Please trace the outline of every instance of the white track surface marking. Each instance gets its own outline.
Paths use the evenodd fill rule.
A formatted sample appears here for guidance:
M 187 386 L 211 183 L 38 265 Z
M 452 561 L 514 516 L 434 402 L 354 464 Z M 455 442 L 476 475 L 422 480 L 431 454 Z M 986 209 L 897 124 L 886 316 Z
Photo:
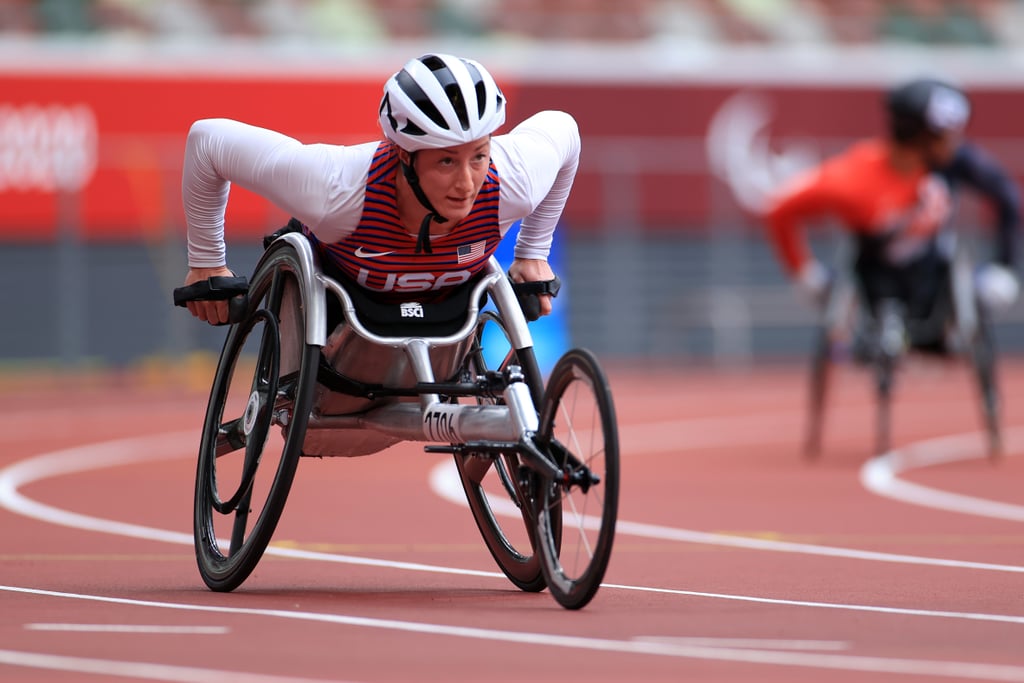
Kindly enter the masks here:
M 963 662 L 946 662 L 785 651 L 766 643 L 749 648 L 697 641 L 635 639 L 624 641 L 470 628 L 316 613 L 213 607 L 176 603 L 152 602 L 55 592 L 31 588 L 0 586 L 0 591 L 170 609 L 270 616 L 489 640 L 550 645 L 562 647 L 728 661 L 882 673 L 892 673 L 1002 681 L 1024 681 L 1024 667 Z M 189 431 L 88 445 L 37 456 L 0 470 L 0 505 L 13 512 L 63 526 L 165 542 L 192 545 L 192 535 L 80 515 L 28 499 L 19 492 L 20 486 L 45 479 L 108 467 L 180 457 L 194 448 L 194 433 Z M 770 551 L 793 552 L 868 560 L 1024 573 L 1024 567 L 953 561 L 739 537 L 620 521 L 619 533 Z M 141 670 L 132 672 L 131 667 L 151 665 L 64 657 L 0 650 L 0 663 L 63 670 L 93 671 L 113 675 L 202 683 L 222 673 L 181 667 L 157 667 L 144 676 Z M 1024 617 L 807 602 L 610 584 L 606 587 L 681 595 L 822 608 L 1024 624 Z M 424 571 L 504 578 L 503 574 L 270 547 L 266 553 L 308 559 Z M 430 485 L 446 499 L 452 499 L 445 480 L 457 475 L 449 461 L 433 469 Z M 246 676 L 235 680 L 270 681 L 290 680 L 270 677 Z M 465 505 L 461 489 L 457 501 Z
M 71 672 L 77 674 L 94 674 L 99 676 L 128 678 L 138 680 L 168 681 L 179 683 L 222 683 L 227 680 L 236 683 L 322 683 L 322 679 L 311 679 L 291 677 L 281 677 L 241 672 L 148 663 L 65 656 L 8 650 L 0 650 L 0 664 L 20 667 Z
M 40 455 L 14 464 L 0 471 L 0 506 L 18 514 L 67 527 L 191 546 L 194 541 L 191 533 L 176 532 L 78 514 L 50 506 L 25 497 L 17 490 L 23 485 L 48 478 L 108 467 L 177 458 L 194 448 L 194 433 L 190 431 L 140 437 L 81 446 Z M 676 541 L 777 552 L 783 552 L 884 562 L 1018 573 L 1024 573 L 1024 566 L 985 563 L 906 555 L 720 534 L 619 520 L 616 527 L 617 534 Z M 504 578 L 500 572 L 466 570 L 413 563 L 397 562 L 272 546 L 265 552 L 279 556 L 351 564 L 378 566 L 411 570 Z M 430 487 L 444 499 L 461 506 L 468 506 L 452 462 L 445 460 L 432 469 Z M 499 514 L 519 515 L 510 500 L 504 509 L 497 501 L 491 501 Z
M 6 586 L 0 586 L 0 590 L 58 598 L 94 601 L 103 603 L 186 611 L 281 618 L 396 631 L 448 636 L 471 639 L 583 650 L 760 664 L 766 664 L 876 673 L 887 673 L 997 681 L 1011 681 L 1024 682 L 1024 667 L 953 661 L 937 661 L 722 647 L 711 647 L 668 642 L 654 642 L 581 637 L 550 633 L 501 630 L 300 611 L 214 606 L 117 598 Z M 159 679 L 164 680 L 208 680 L 204 679 Z M 4 653 L 0 650 L 0 664 Z
M 88 516 L 52 507 L 25 497 L 18 490 L 20 486 L 49 478 L 114 466 L 180 457 L 194 447 L 194 433 L 178 432 L 87 445 L 40 455 L 0 470 L 0 505 L 16 513 L 66 527 L 192 546 L 193 534 L 158 529 Z M 891 554 L 742 537 L 619 521 L 616 532 L 646 537 L 769 551 L 798 553 L 854 559 L 1005 572 L 1024 573 L 1024 567 Z M 826 603 L 710 593 L 653 587 L 605 584 L 610 588 L 695 597 L 844 610 L 1024 624 L 1024 617 L 1004 614 L 982 614 Z M 414 571 L 505 579 L 501 572 L 485 571 L 387 560 L 271 546 L 265 554 L 318 561 Z M 445 461 L 432 470 L 430 487 L 443 498 L 465 507 L 466 503 L 453 463 Z M 509 500 L 509 513 L 519 515 Z
M 864 487 L 875 494 L 908 503 L 952 512 L 1015 521 L 1024 522 L 1024 506 L 984 499 L 940 490 L 922 485 L 901 480 L 898 475 L 908 471 L 940 464 L 988 457 L 984 440 L 981 434 L 963 434 L 943 437 L 917 442 L 873 458 L 864 464 L 860 471 L 860 481 Z M 1017 443 L 1024 438 L 1024 429 L 1016 428 L 1006 432 L 1007 442 Z
M 985 563 L 860 550 L 854 549 L 720 534 L 619 520 L 616 525 L 616 535 L 622 534 L 654 539 L 724 546 L 755 550 L 804 554 L 883 562 L 1020 573 L 1024 573 L 1024 566 Z M 446 463 L 442 463 L 432 470 L 430 482 L 432 488 L 438 495 L 452 503 L 464 506 L 468 506 L 456 471 Z M 513 517 L 519 516 L 518 510 L 510 499 L 491 499 L 490 503 L 493 511 L 498 514 Z M 595 518 L 585 518 L 584 522 L 593 528 L 600 522 Z
M 25 630 L 34 631 L 58 632 L 93 633 L 156 634 L 161 635 L 220 635 L 229 633 L 231 629 L 221 626 L 175 626 L 161 625 L 78 623 L 31 623 L 23 625 Z

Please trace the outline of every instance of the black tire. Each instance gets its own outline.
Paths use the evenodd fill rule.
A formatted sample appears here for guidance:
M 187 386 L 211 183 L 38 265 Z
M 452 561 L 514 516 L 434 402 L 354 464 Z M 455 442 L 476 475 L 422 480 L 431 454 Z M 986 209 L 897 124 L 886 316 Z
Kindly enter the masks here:
M 573 349 L 562 356 L 553 368 L 545 394 L 536 441 L 538 448 L 558 466 L 564 475 L 556 481 L 535 472 L 538 550 L 548 588 L 559 604 L 568 609 L 580 609 L 590 602 L 599 588 L 610 559 L 617 517 L 620 467 L 616 415 L 608 382 L 595 356 L 585 349 Z
M 803 457 L 808 460 L 815 460 L 820 456 L 822 441 L 823 427 L 832 372 L 832 345 L 828 329 L 820 329 L 812 354 L 809 380 L 808 423 Z
M 534 552 L 534 519 L 531 507 L 527 504 L 520 480 L 521 461 L 516 453 L 504 453 L 497 456 L 456 453 L 454 457 L 473 517 L 489 551 L 500 568 L 515 586 L 526 592 L 538 592 L 546 587 L 539 559 Z M 532 348 L 517 352 L 511 348 L 505 327 L 500 317 L 491 310 L 481 315 L 467 363 L 468 370 L 474 374 L 482 374 L 488 370 L 503 370 L 513 363 L 521 367 L 535 404 L 539 406 L 543 392 L 543 378 Z M 501 399 L 481 399 L 481 403 L 502 403 Z
M 883 299 L 878 302 L 874 327 L 876 353 L 873 364 L 875 378 L 877 409 L 875 455 L 882 455 L 889 452 L 891 446 L 893 393 L 898 368 L 903 358 L 910 349 L 907 328 L 906 312 L 902 303 L 892 299 Z
M 820 456 L 828 398 L 833 379 L 836 362 L 834 358 L 837 342 L 844 341 L 854 354 L 858 353 L 858 341 L 856 292 L 849 280 L 838 276 L 830 285 L 822 310 L 822 321 L 816 334 L 809 371 L 808 416 L 803 453 L 805 460 L 815 460 Z
M 206 585 L 215 592 L 234 590 L 251 574 L 265 551 L 278 522 L 293 481 L 306 430 L 315 384 L 319 347 L 306 344 L 304 313 L 307 307 L 300 282 L 301 274 L 295 251 L 284 243 L 270 247 L 250 281 L 248 310 L 243 320 L 230 328 L 222 350 L 208 404 L 199 453 L 194 500 L 194 541 L 199 571 Z
M 987 320 L 981 318 L 977 330 L 969 342 L 968 354 L 977 386 L 982 409 L 982 417 L 989 443 L 989 456 L 995 460 L 1002 456 L 1002 442 L 1000 408 L 1000 399 L 997 378 L 996 353 L 991 330 Z
M 989 442 L 989 457 L 994 460 L 1002 456 L 1001 405 L 997 374 L 997 356 L 991 320 L 978 299 L 974 287 L 974 267 L 966 251 L 960 250 L 955 257 L 950 272 L 949 288 L 952 305 L 953 320 L 965 359 L 969 363 L 976 385 L 981 406 L 982 418 Z
M 876 373 L 876 397 L 877 405 L 875 455 L 879 456 L 888 453 L 891 447 L 892 417 L 892 395 L 895 372 L 895 367 L 889 358 L 881 358 L 877 360 Z

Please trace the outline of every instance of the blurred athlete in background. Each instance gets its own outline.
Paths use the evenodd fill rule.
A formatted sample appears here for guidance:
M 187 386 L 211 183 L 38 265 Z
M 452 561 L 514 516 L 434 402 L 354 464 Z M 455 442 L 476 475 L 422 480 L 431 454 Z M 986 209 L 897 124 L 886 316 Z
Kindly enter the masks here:
M 1019 280 L 1016 273 L 1018 257 L 1020 210 L 1020 199 L 1017 186 L 1004 169 L 983 149 L 962 135 L 965 124 L 957 124 L 961 104 L 970 114 L 970 104 L 963 92 L 941 81 L 930 79 L 916 79 L 898 87 L 890 93 L 887 102 L 892 136 L 922 144 L 928 165 L 945 180 L 955 200 L 962 187 L 973 191 L 989 205 L 993 219 L 991 227 L 993 241 L 992 260 L 979 269 L 977 287 L 983 303 L 992 310 L 1001 310 L 1013 304 L 1019 292 Z
M 1002 168 L 989 156 L 962 136 L 970 116 L 970 103 L 962 91 L 938 80 L 920 79 L 900 85 L 886 94 L 889 129 L 886 136 L 861 141 L 787 183 L 774 199 L 765 217 L 770 235 L 783 266 L 799 288 L 820 303 L 829 285 L 829 272 L 812 254 L 802 230 L 810 219 L 834 217 L 855 237 L 854 273 L 869 305 L 874 308 L 882 299 L 898 299 L 910 318 L 927 318 L 944 292 L 954 242 L 949 229 L 954 193 L 966 185 L 992 204 L 995 216 L 993 260 L 981 266 L 976 273 L 976 293 L 983 307 L 991 312 L 1006 309 L 1015 302 L 1020 288 L 1015 270 L 1020 201 L 1016 187 Z M 920 340 L 929 345 L 937 340 Z
M 224 219 L 231 183 L 237 183 L 272 202 L 299 221 L 327 271 L 339 273 L 386 300 L 438 300 L 482 269 L 511 225 L 522 218 L 509 276 L 516 282 L 536 282 L 541 314 L 549 314 L 558 283 L 547 261 L 554 231 L 572 187 L 580 154 L 580 137 L 575 120 L 564 112 L 544 111 L 530 117 L 504 135 L 491 136 L 505 121 L 505 98 L 490 74 L 478 62 L 442 54 L 430 54 L 411 60 L 386 82 L 378 114 L 384 140 L 349 146 L 302 143 L 283 134 L 226 119 L 210 119 L 194 122 L 187 137 L 183 176 L 183 198 L 188 234 L 188 286 L 215 276 L 230 276 L 225 254 Z M 214 324 L 229 319 L 226 301 L 189 301 L 187 307 L 194 316 Z

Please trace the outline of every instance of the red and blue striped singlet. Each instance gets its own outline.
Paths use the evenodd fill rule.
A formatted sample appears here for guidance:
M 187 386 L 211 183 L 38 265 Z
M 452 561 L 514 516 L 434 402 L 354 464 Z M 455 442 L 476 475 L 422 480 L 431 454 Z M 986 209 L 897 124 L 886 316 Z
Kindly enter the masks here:
M 417 235 L 409 233 L 400 220 L 397 209 L 395 177 L 398 164 L 397 150 L 389 143 L 381 142 L 370 165 L 362 214 L 356 229 L 342 240 L 332 243 L 323 243 L 305 231 L 327 270 L 338 270 L 366 289 L 379 294 L 382 301 L 434 301 L 442 299 L 456 286 L 467 281 L 480 271 L 497 248 L 501 238 L 499 226 L 499 177 L 492 161 L 482 187 L 469 214 L 446 235 L 431 235 L 430 242 L 432 253 L 415 253 Z

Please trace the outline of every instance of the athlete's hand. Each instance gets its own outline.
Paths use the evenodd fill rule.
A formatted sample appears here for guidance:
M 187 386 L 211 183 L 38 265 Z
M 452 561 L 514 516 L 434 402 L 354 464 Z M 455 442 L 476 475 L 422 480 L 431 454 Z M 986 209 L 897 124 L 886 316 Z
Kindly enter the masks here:
M 1010 268 L 997 263 L 989 263 L 978 269 L 975 278 L 975 286 L 978 299 L 984 307 L 993 312 L 1001 312 L 1010 308 L 1016 301 L 1019 295 L 1020 285 L 1018 278 Z
M 513 282 L 535 282 L 552 280 L 555 276 L 548 262 L 540 259 L 526 259 L 516 258 L 511 265 L 508 272 Z M 538 298 L 540 305 L 540 316 L 549 315 L 552 310 L 552 296 L 539 293 Z
M 193 301 L 187 302 L 186 307 L 192 315 L 211 324 L 220 324 L 228 322 L 228 303 L 225 299 L 220 301 Z M 214 276 L 234 276 L 233 272 L 225 266 L 209 268 L 190 268 L 183 286 L 187 286 Z
M 812 258 L 805 263 L 798 272 L 794 281 L 797 288 L 801 295 L 812 304 L 819 306 L 823 303 L 831 281 L 831 277 L 827 268 L 818 261 Z

